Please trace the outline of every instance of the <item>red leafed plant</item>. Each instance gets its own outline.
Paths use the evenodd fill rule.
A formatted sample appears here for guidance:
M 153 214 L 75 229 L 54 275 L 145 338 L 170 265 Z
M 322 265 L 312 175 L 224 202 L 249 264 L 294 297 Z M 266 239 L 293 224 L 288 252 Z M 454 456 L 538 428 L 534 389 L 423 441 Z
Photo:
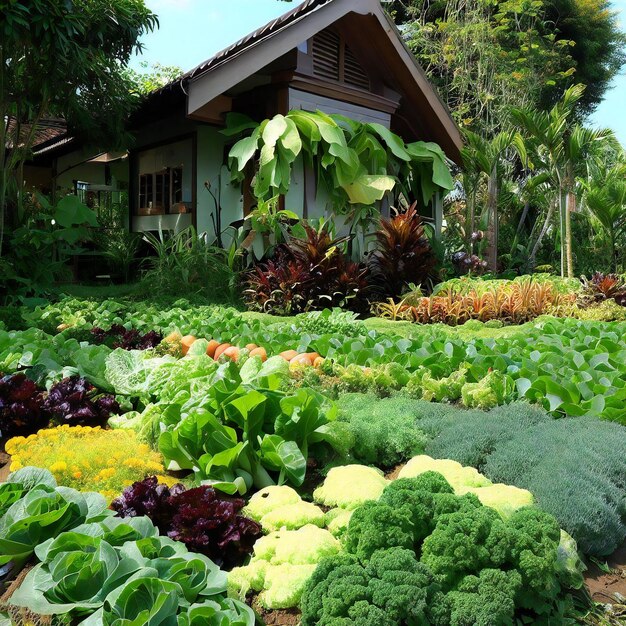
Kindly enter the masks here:
M 288 315 L 314 310 L 339 307 L 360 311 L 365 307 L 365 292 L 367 287 L 366 268 L 349 260 L 342 250 L 347 238 L 333 238 L 326 228 L 315 229 L 305 224 L 306 239 L 292 238 L 277 248 L 274 258 L 258 265 L 247 275 L 244 298 L 249 308 L 277 314 Z
M 424 286 L 435 277 L 436 258 L 425 234 L 423 225 L 415 203 L 406 210 L 389 219 L 381 219 L 380 227 L 376 234 L 377 249 L 371 254 L 368 262 L 370 273 L 370 299 L 381 301 L 387 298 L 396 298 L 402 295 L 410 283 Z
M 626 282 L 619 276 L 615 274 L 605 274 L 597 272 L 589 279 L 583 278 L 583 293 L 586 298 L 596 302 L 611 299 L 613 299 L 622 306 L 626 306 Z
M 183 542 L 190 551 L 202 553 L 224 568 L 231 568 L 241 564 L 252 551 L 254 543 L 262 534 L 261 526 L 256 522 L 239 514 L 245 503 L 242 499 L 221 494 L 208 485 L 187 489 L 180 483 L 170 488 L 163 484 L 159 484 L 156 477 L 149 477 L 125 489 L 122 495 L 111 503 L 111 508 L 122 517 L 148 516 L 169 538 Z

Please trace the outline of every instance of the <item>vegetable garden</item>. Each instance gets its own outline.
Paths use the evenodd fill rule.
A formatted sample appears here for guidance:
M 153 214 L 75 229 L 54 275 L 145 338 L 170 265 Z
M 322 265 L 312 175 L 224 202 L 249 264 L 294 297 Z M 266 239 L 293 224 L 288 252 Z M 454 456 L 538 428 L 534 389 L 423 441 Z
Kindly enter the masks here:
M 24 624 L 47 615 L 55 624 L 300 624 L 304 626 L 622 623 L 623 605 L 594 603 L 583 579 L 585 567 L 607 560 L 626 540 L 625 323 L 541 316 L 516 327 L 472 320 L 456 327 L 372 318 L 362 321 L 340 310 L 304 313 L 286 319 L 182 300 L 164 305 L 126 301 L 65 299 L 6 317 L 0 333 L 0 424 L 6 451 L 5 482 L 0 484 L 0 570 L 5 586 L 1 607 L 6 624 Z

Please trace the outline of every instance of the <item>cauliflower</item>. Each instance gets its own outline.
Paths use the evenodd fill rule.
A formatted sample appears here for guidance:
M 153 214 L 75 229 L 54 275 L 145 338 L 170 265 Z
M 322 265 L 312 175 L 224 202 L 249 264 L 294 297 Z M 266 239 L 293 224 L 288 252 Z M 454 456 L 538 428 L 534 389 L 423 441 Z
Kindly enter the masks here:
M 508 518 L 517 510 L 526 506 L 532 506 L 534 503 L 534 497 L 529 491 L 512 486 L 499 483 L 483 487 L 462 487 L 457 490 L 457 494 L 474 493 L 483 505 L 495 509 L 504 519 Z
M 336 537 L 340 538 L 345 534 L 353 512 L 354 511 L 340 508 L 333 508 L 326 513 L 325 518 L 325 524 L 330 533 Z
M 433 471 L 442 474 L 457 493 L 461 488 L 473 487 L 481 487 L 488 486 L 492 484 L 489 480 L 475 469 L 471 467 L 465 467 L 456 461 L 450 460 L 434 459 L 426 455 L 419 455 L 411 459 L 401 470 L 399 474 L 399 478 L 410 478 L 415 477 L 427 471 Z
M 260 523 L 265 531 L 274 531 L 283 528 L 293 530 L 300 528 L 308 524 L 323 527 L 325 523 L 325 516 L 323 510 L 311 503 L 304 501 L 295 490 L 287 486 L 269 486 L 254 494 L 243 511 L 244 514 Z
M 300 603 L 305 586 L 316 569 L 317 564 L 305 564 L 299 565 L 283 564 L 278 566 L 270 566 L 267 570 L 264 583 L 264 589 L 259 596 L 259 602 L 265 609 L 279 609 L 292 608 Z
M 323 511 L 314 504 L 301 500 L 299 503 L 289 504 L 278 508 L 266 514 L 261 518 L 260 522 L 264 530 L 269 531 L 274 531 L 283 528 L 294 530 L 310 524 L 320 527 L 325 526 L 325 516 Z
M 354 509 L 369 500 L 377 500 L 389 483 L 384 477 L 380 470 L 366 466 L 353 464 L 334 468 L 330 470 L 324 483 L 313 492 L 314 501 L 330 507 L 336 506 L 347 509 Z
M 262 489 L 253 495 L 241 513 L 260 523 L 263 517 L 281 507 L 288 505 L 299 504 L 302 500 L 299 494 L 293 488 L 286 486 L 269 486 Z
M 336 555 L 341 549 L 341 545 L 328 531 L 309 524 L 297 530 L 279 530 L 259 539 L 255 545 L 255 553 L 248 566 L 234 568 L 228 575 L 228 591 L 230 596 L 243 599 L 250 589 L 260 593 L 259 600 L 262 606 L 268 609 L 290 608 L 298 605 L 306 584 L 322 558 Z
M 270 562 L 272 565 L 284 563 L 299 564 L 315 564 L 323 557 L 339 552 L 340 545 L 330 532 L 312 525 L 308 525 L 294 531 L 286 530 L 280 530 L 263 537 L 256 542 L 253 560 L 260 559 Z

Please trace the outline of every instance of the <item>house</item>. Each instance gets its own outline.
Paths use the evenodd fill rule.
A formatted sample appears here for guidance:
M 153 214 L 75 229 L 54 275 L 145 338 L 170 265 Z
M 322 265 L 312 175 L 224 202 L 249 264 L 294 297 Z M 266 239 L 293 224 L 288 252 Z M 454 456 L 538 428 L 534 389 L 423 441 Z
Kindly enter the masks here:
M 130 122 L 134 143 L 128 154 L 114 154 L 88 148 L 65 136 L 38 147 L 31 171 L 40 177 L 47 167 L 53 180 L 52 185 L 85 194 L 128 192 L 129 226 L 134 231 L 177 229 L 194 224 L 198 231 L 214 235 L 212 216 L 215 210 L 214 195 L 222 206 L 222 224 L 226 226 L 241 220 L 254 205 L 248 189 L 232 186 L 226 164 L 231 140 L 221 133 L 227 112 L 245 113 L 257 121 L 296 108 L 342 114 L 357 120 L 378 122 L 409 141 L 424 140 L 438 143 L 451 161 L 460 162 L 461 135 L 448 111 L 377 0 L 307 0 L 294 9 L 227 48 L 169 84 L 150 94 Z M 320 216 L 327 209 L 316 195 L 314 177 L 301 166 L 296 169 L 284 206 L 304 217 Z M 425 211 L 426 218 L 441 226 L 441 195 Z

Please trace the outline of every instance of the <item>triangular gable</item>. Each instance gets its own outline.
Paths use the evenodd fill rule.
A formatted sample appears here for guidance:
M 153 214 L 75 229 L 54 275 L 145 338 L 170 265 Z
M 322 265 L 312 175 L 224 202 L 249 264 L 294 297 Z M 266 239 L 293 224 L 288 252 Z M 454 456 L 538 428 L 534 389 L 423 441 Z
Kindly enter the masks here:
M 187 114 L 193 116 L 210 102 L 221 96 L 245 79 L 254 75 L 273 61 L 281 57 L 347 16 L 356 24 L 353 39 L 367 39 L 361 43 L 364 49 L 368 48 L 385 63 L 385 71 L 393 75 L 395 82 L 401 85 L 404 104 L 404 117 L 411 116 L 413 128 L 418 126 L 423 136 L 440 144 L 450 158 L 458 162 L 462 140 L 458 129 L 449 112 L 402 39 L 401 35 L 380 5 L 379 0 L 308 0 L 288 13 L 251 34 L 185 75 L 184 79 L 187 83 Z

